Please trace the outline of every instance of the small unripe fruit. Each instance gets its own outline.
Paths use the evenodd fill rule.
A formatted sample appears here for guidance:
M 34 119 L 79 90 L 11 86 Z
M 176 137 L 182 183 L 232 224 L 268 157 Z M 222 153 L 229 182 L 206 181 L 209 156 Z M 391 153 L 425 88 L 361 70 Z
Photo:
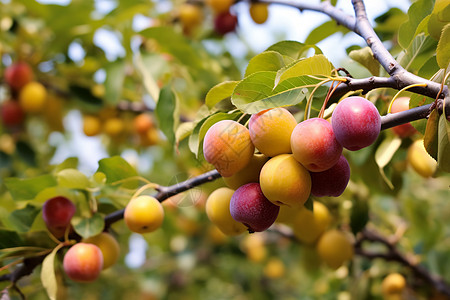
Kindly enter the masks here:
M 275 279 L 283 277 L 284 274 L 286 269 L 284 263 L 278 258 L 274 257 L 274 258 L 269 259 L 263 270 L 265 276 L 269 277 L 267 278 Z
M 76 211 L 76 207 L 72 201 L 65 197 L 61 196 L 57 196 L 50 199 L 45 202 L 42 208 L 42 216 L 45 223 L 50 232 L 58 238 L 62 237 L 67 229 L 70 225 L 71 220 L 74 215 Z
M 124 121 L 117 117 L 113 118 L 111 118 L 107 119 L 104 123 L 103 128 L 104 133 L 112 137 L 115 137 L 119 135 L 124 131 L 125 127 Z
M 215 14 L 219 14 L 222 13 L 227 12 L 234 3 L 234 0 L 207 0 L 206 3 L 207 5 L 211 7 Z
M 124 212 L 124 219 L 126 224 L 131 231 L 142 234 L 154 231 L 159 228 L 162 224 L 164 217 L 164 212 L 163 208 L 161 204 L 156 198 L 146 195 L 142 195 L 130 201 L 127 205 Z
M 106 232 L 103 232 L 100 234 L 83 240 L 84 243 L 94 244 L 101 250 L 103 258 L 103 268 L 101 269 L 106 269 L 110 267 L 116 263 L 119 258 L 120 252 L 120 247 L 116 239 L 110 234 Z
M 18 91 L 29 82 L 33 79 L 33 74 L 32 70 L 28 64 L 24 62 L 20 62 L 13 64 L 5 69 L 5 81 L 13 90 Z
M 336 269 L 343 265 L 347 261 L 353 259 L 354 252 L 353 245 L 344 233 L 338 230 L 332 229 L 322 234 L 318 241 L 317 246 L 317 250 L 320 258 L 332 269 Z
M 250 161 L 245 168 L 239 171 L 233 175 L 229 177 L 223 177 L 225 184 L 230 188 L 234 190 L 238 189 L 241 186 L 248 183 L 259 183 L 260 172 L 262 168 L 269 158 L 262 154 L 254 154 Z
M 377 109 L 374 104 L 364 98 L 357 96 L 351 96 L 339 102 L 332 114 L 332 127 L 337 140 L 342 146 L 351 151 L 355 151 L 371 145 L 376 141 L 381 129 L 381 118 Z
M 407 154 L 407 160 L 410 166 L 420 175 L 425 178 L 431 177 L 435 172 L 437 168 L 437 162 L 429 155 L 424 146 L 424 139 L 420 139 L 415 141 L 409 146 Z
M 90 115 L 85 115 L 83 118 L 83 131 L 86 136 L 95 136 L 101 133 L 101 123 L 100 119 L 96 116 Z
M 315 201 L 313 212 L 304 207 L 299 210 L 294 219 L 292 223 L 292 227 L 295 237 L 304 243 L 310 245 L 315 243 L 321 235 L 327 229 L 331 222 L 331 216 L 327 207 L 323 204 L 319 202 Z
M 9 100 L 1 104 L 1 120 L 3 124 L 4 125 L 10 127 L 16 126 L 20 125 L 23 121 L 25 117 L 24 111 L 18 102 L 10 100 Z
M 232 218 L 248 227 L 249 232 L 257 232 L 264 231 L 272 225 L 276 219 L 279 211 L 279 206 L 273 204 L 264 196 L 258 183 L 249 183 L 236 190 L 233 195 L 230 202 L 230 211 Z
M 282 154 L 270 159 L 262 168 L 260 176 L 260 182 L 261 188 L 265 196 L 273 203 L 277 205 L 286 205 L 293 208 L 296 207 L 301 207 L 306 201 L 310 195 L 311 189 L 311 178 L 309 173 L 291 154 Z
M 267 21 L 269 12 L 268 11 L 268 4 L 266 3 L 251 3 L 250 6 L 250 10 L 249 8 L 250 15 L 253 21 L 258 24 L 262 24 L 266 22 Z
M 186 29 L 189 30 L 197 26 L 202 22 L 203 18 L 203 14 L 201 9 L 198 5 L 186 3 L 185 3 L 180 6 L 179 11 L 179 17 L 181 22 Z
M 402 293 L 406 286 L 406 281 L 404 277 L 404 276 L 398 273 L 391 273 L 383 279 L 382 284 L 382 294 L 385 296 Z
M 237 16 L 236 16 L 232 14 L 228 11 L 225 12 L 220 14 L 215 17 L 214 22 L 214 28 L 217 34 L 224 35 L 231 32 L 235 31 L 238 21 Z
M 411 136 L 416 133 L 417 133 L 417 130 L 409 123 L 404 123 L 406 124 L 399 125 L 391 128 L 391 129 L 395 134 L 401 138 L 405 138 Z M 408 110 L 409 108 L 410 97 L 398 97 L 393 103 L 391 109 L 391 113 L 395 113 Z
M 328 196 L 333 197 L 337 197 L 341 195 L 345 190 L 349 181 L 350 177 L 350 167 L 348 162 L 345 157 L 341 155 L 337 163 L 329 169 L 321 172 L 310 172 L 312 185 L 311 189 L 311 193 L 313 196 L 320 197 Z
M 208 129 L 203 142 L 203 151 L 205 159 L 215 167 L 222 176 L 227 177 L 231 176 L 241 170 L 245 168 L 253 156 L 254 152 L 254 146 L 251 141 L 249 131 L 242 125 L 235 121 L 229 120 L 223 120 L 216 123 Z
M 133 126 L 135 131 L 139 134 L 144 134 L 154 126 L 154 123 L 151 116 L 146 113 L 142 113 L 133 118 Z
M 333 131 L 331 124 L 325 120 L 320 118 L 313 118 L 304 121 L 298 124 L 293 131 L 291 137 L 291 146 L 293 155 L 307 170 L 314 172 L 320 172 L 329 169 L 338 161 L 342 151 L 342 147 L 338 142 Z
M 230 203 L 234 190 L 227 188 L 223 187 L 216 190 L 211 193 L 207 200 L 205 209 L 208 217 L 210 221 L 214 224 L 226 235 L 231 236 L 238 235 L 246 231 L 247 227 L 243 224 L 237 221 L 231 216 L 230 211 Z
M 252 142 L 259 151 L 269 157 L 273 157 L 280 154 L 291 153 L 291 143 L 290 145 L 292 131 L 293 131 L 297 124 L 296 120 L 290 112 L 283 108 L 273 108 L 275 109 L 266 110 L 252 115 L 249 121 L 249 131 Z
M 98 278 L 103 267 L 103 256 L 100 248 L 93 244 L 83 243 L 77 243 L 68 250 L 64 257 L 63 262 L 63 267 L 65 272 L 69 278 L 75 281 L 80 282 L 90 282 L 94 281 Z
M 47 90 L 42 84 L 38 82 L 33 81 L 28 83 L 20 90 L 19 97 L 19 102 L 22 107 L 24 111 L 34 113 L 39 112 L 43 110 L 46 102 L 47 96 Z

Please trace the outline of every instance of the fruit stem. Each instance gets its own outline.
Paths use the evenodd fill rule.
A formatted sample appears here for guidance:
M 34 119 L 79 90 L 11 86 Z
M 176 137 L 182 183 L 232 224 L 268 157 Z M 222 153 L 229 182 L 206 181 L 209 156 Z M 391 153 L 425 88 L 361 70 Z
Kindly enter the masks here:
M 396 94 L 392 99 L 389 105 L 387 113 L 391 113 L 391 111 L 393 104 L 396 99 L 400 94 L 401 93 L 406 90 L 410 88 L 417 87 L 425 87 L 428 85 L 425 83 L 420 83 L 416 84 L 413 84 L 403 88 L 399 91 Z M 438 98 L 439 96 L 440 92 L 439 94 L 438 92 Z

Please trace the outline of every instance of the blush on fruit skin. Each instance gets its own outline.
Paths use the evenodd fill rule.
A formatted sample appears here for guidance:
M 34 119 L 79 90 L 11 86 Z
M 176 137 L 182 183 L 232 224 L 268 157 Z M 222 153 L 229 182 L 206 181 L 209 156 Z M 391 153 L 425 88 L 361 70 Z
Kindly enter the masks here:
M 279 212 L 279 207 L 271 202 L 264 196 L 258 183 L 250 183 L 242 186 L 234 192 L 230 202 L 230 212 L 232 217 L 237 221 L 242 223 L 247 226 L 250 233 L 263 231 L 270 227 L 275 221 Z
M 61 196 L 57 196 L 46 201 L 43 206 L 42 210 L 42 214 L 44 221 L 49 228 L 60 229 L 64 229 L 71 224 L 70 222 L 76 211 L 76 207 L 70 200 L 65 197 Z
M 251 141 L 250 135 L 248 129 L 238 122 L 230 120 L 223 120 L 216 123 L 209 128 L 205 135 L 203 143 L 203 153 L 206 161 L 212 164 L 222 176 L 229 177 L 245 168 L 253 156 L 255 148 Z
M 342 152 L 342 147 L 338 142 L 333 131 L 332 127 L 328 121 L 320 118 L 312 118 L 299 123 L 294 129 L 291 136 L 291 144 L 292 152 L 296 160 L 302 164 L 307 170 L 314 172 L 320 172 L 328 169 L 334 165 L 338 160 Z
M 322 197 L 326 196 L 337 197 L 341 195 L 345 190 L 349 181 L 350 177 L 350 167 L 348 162 L 345 157 L 341 155 L 337 163 L 329 169 L 321 172 L 310 172 L 312 185 L 311 190 L 311 195 L 318 197 Z
M 418 132 L 417 131 L 411 123 L 404 123 L 406 124 L 399 125 L 391 128 L 391 129 L 395 134 L 401 138 L 405 138 L 413 135 Z M 397 113 L 403 111 L 405 111 L 409 109 L 409 105 L 410 99 L 409 97 L 400 97 L 396 99 L 392 105 L 391 109 L 391 113 Z
M 93 244 L 85 243 L 77 243 L 68 250 L 64 257 L 63 262 L 63 267 L 65 272 L 69 278 L 75 281 L 80 282 L 92 282 L 98 278 L 103 268 L 103 255 L 99 247 Z
M 381 129 L 381 118 L 377 109 L 374 104 L 364 98 L 357 96 L 352 96 L 341 101 L 336 107 L 332 115 L 332 127 L 337 140 L 343 147 L 351 151 L 355 151 L 371 145 L 377 138 Z
M 7 83 L 13 90 L 18 91 L 29 82 L 33 79 L 33 73 L 31 67 L 27 63 L 23 62 L 18 62 L 8 67 L 5 71 L 5 80 Z

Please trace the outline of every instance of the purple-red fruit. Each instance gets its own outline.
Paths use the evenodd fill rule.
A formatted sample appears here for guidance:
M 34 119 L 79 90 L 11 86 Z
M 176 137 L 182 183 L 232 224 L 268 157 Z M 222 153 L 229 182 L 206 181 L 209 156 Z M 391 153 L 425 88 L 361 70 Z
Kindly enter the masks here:
M 57 237 L 62 237 L 67 227 L 70 226 L 70 222 L 76 211 L 76 206 L 70 200 L 65 197 L 61 196 L 57 196 L 46 201 L 43 206 L 42 211 L 42 215 L 45 223 L 48 229 Z
M 320 172 L 328 169 L 334 165 L 338 160 L 342 152 L 342 147 L 336 139 L 331 124 L 326 120 L 319 118 L 312 118 L 297 124 L 292 133 L 291 138 L 291 144 L 292 152 L 296 160 L 302 164 L 307 170 L 314 172 Z
M 381 129 L 381 118 L 377 109 L 374 104 L 364 98 L 357 96 L 352 96 L 341 101 L 336 107 L 332 115 L 332 127 L 337 140 L 342 146 L 351 151 L 355 151 L 371 145 L 377 138 Z
M 8 100 L 2 104 L 0 110 L 2 123 L 6 126 L 16 126 L 20 125 L 23 121 L 25 116 L 24 112 L 22 108 L 18 102 L 10 100 Z
M 33 74 L 32 70 L 28 64 L 24 62 L 18 62 L 13 64 L 6 69 L 4 74 L 6 83 L 14 90 L 17 91 L 19 90 L 29 82 L 33 79 Z
M 215 17 L 214 22 L 214 28 L 217 33 L 221 35 L 224 35 L 230 32 L 231 32 L 235 31 L 238 21 L 237 16 L 236 16 L 232 14 L 228 11 L 225 12 L 220 14 Z
M 275 221 L 279 212 L 279 207 L 271 202 L 264 196 L 258 183 L 250 183 L 242 186 L 234 192 L 230 202 L 230 211 L 232 218 L 248 227 L 249 232 L 260 232 L 265 230 L 271 226 Z
M 312 185 L 311 192 L 312 195 L 318 197 L 322 197 L 326 196 L 337 197 L 341 195 L 346 188 L 350 178 L 350 167 L 348 162 L 345 157 L 341 155 L 337 163 L 329 169 L 321 172 L 310 172 Z

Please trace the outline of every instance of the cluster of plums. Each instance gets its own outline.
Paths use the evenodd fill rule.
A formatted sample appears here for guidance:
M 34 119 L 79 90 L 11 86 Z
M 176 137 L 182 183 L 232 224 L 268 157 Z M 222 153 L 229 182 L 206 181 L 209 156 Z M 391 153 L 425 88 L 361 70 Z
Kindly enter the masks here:
M 47 90 L 42 84 L 34 80 L 33 79 L 33 71 L 27 63 L 23 62 L 18 62 L 8 66 L 5 70 L 4 76 L 6 84 L 9 86 L 10 90 L 11 99 L 2 103 L 0 109 L 2 124 L 7 127 L 12 128 L 20 126 L 23 122 L 27 113 L 38 113 L 43 111 L 47 100 Z
M 109 268 L 117 262 L 120 254 L 120 247 L 116 239 L 109 233 L 103 232 L 99 234 L 82 240 L 69 248 L 69 250 L 64 254 L 63 263 L 63 268 L 68 277 L 73 280 L 79 282 L 92 282 L 98 278 L 102 270 Z M 49 231 L 57 238 L 61 238 L 72 231 L 71 221 L 76 212 L 76 205 L 70 200 L 63 196 L 56 196 L 46 201 L 42 208 L 42 217 Z
M 318 250 L 326 256 L 329 246 L 330 240 L 340 240 L 339 245 L 343 245 L 343 257 L 337 262 L 328 263 L 333 267 L 339 267 L 342 261 L 351 257 L 353 253 L 351 244 L 342 232 L 335 230 L 326 231 L 330 222 L 329 213 L 325 206 L 318 202 L 314 202 L 314 213 L 303 207 L 310 195 L 317 197 L 329 196 L 338 197 L 344 192 L 350 177 L 350 167 L 346 159 L 342 154 L 343 148 L 353 151 L 369 146 L 377 139 L 381 129 L 381 119 L 377 109 L 371 102 L 361 97 L 353 96 L 342 100 L 336 107 L 332 115 L 331 122 L 321 118 L 312 118 L 298 123 L 290 112 L 284 108 L 276 108 L 260 112 L 251 116 L 247 128 L 236 121 L 228 120 L 217 122 L 206 133 L 203 144 L 204 158 L 215 167 L 222 176 L 228 188 L 220 188 L 211 194 L 206 204 L 206 211 L 210 220 L 218 226 L 225 234 L 235 235 L 247 230 L 252 233 L 266 230 L 277 220 L 293 226 L 297 238 L 308 244 L 317 243 Z
M 211 10 L 214 17 L 214 31 L 219 35 L 224 35 L 230 32 L 234 32 L 238 24 L 238 18 L 230 9 L 235 2 L 234 0 L 207 0 L 205 3 L 207 8 Z M 186 34 L 189 34 L 204 21 L 203 13 L 203 9 L 199 3 L 189 3 L 187 2 L 180 6 L 178 13 L 179 20 L 183 26 L 183 29 Z M 252 2 L 250 5 L 249 12 L 251 17 L 256 24 L 264 24 L 268 18 L 269 11 L 268 10 L 268 4 L 264 3 Z

